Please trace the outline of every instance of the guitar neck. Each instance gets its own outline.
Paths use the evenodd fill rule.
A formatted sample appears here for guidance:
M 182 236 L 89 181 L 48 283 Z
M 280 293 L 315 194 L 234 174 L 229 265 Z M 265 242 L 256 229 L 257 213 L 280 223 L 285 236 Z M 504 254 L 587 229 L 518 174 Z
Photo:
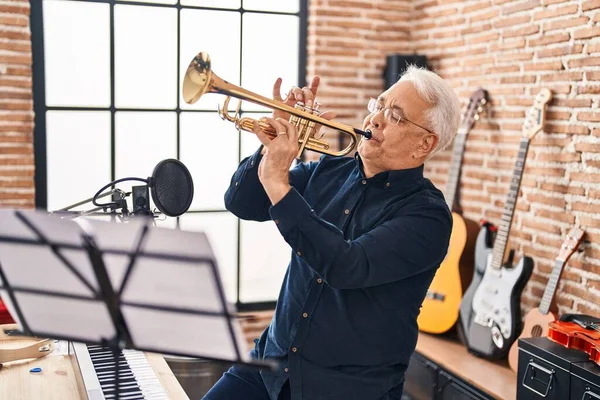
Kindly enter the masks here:
M 555 293 L 557 288 L 560 277 L 565 264 L 563 260 L 556 259 L 554 266 L 546 287 L 539 307 L 539 311 L 544 315 L 548 313 Z
M 461 127 L 458 131 L 454 142 L 449 174 L 446 190 L 444 194 L 447 203 L 450 209 L 452 209 L 455 203 L 463 158 L 466 145 L 466 141 L 468 129 Z
M 491 266 L 496 269 L 500 269 L 502 266 L 507 246 L 509 234 L 520 188 L 522 178 L 528 151 L 530 139 L 526 137 L 521 139 L 516 164 L 514 168 L 510 184 L 510 189 L 505 204 L 500 225 L 498 229 L 494 244 L 492 261 Z

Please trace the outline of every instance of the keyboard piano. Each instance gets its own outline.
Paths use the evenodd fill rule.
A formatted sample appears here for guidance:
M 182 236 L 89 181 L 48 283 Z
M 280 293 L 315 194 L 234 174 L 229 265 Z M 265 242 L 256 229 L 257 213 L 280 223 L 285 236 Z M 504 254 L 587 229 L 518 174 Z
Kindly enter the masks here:
M 112 378 L 98 374 L 92 356 L 94 350 L 83 345 L 88 354 L 79 351 L 75 352 L 70 342 L 58 341 L 55 345 L 55 351 L 45 357 L 35 360 L 17 361 L 5 364 L 0 371 L 0 400 L 42 399 L 47 400 L 83 400 L 110 399 L 110 392 L 104 394 L 102 384 L 108 388 Z M 122 353 L 131 372 L 129 383 L 133 382 L 140 387 L 141 395 L 134 390 L 127 399 L 153 399 L 190 400 L 162 355 L 154 353 L 131 351 L 126 350 Z M 5 347 L 21 347 L 31 344 L 31 340 L 15 340 L 1 344 Z M 42 373 L 30 373 L 31 368 L 40 368 Z M 101 370 L 100 363 L 96 361 L 99 369 Z
M 88 345 L 80 343 L 71 343 L 71 351 L 74 355 L 73 359 L 75 371 L 79 370 L 89 400 L 109 400 L 116 399 L 116 381 L 115 376 L 116 366 L 112 350 L 96 345 Z M 167 394 L 157 377 L 143 352 L 132 350 L 120 350 L 118 358 L 119 374 L 119 400 L 168 400 Z

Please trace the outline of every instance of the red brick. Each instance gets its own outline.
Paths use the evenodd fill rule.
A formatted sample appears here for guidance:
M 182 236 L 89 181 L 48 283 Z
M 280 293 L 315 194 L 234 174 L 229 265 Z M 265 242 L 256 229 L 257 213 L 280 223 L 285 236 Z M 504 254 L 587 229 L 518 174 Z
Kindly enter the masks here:
M 600 0 L 587 0 L 582 3 L 582 10 L 585 11 L 600 8 Z
M 480 10 L 485 9 L 491 6 L 491 2 L 489 1 L 478 0 L 475 4 L 465 5 L 462 10 L 463 14 L 469 13 Z
M 600 143 L 576 143 L 575 146 L 575 150 L 581 152 L 596 152 L 594 153 L 600 152 Z
M 584 58 L 568 60 L 568 66 L 571 68 L 576 68 L 586 66 L 599 66 L 600 64 L 600 57 L 593 57 L 587 56 Z
M 559 20 L 555 21 L 551 21 L 544 24 L 544 31 L 549 31 L 559 29 L 564 29 L 576 26 L 584 26 L 589 22 L 589 18 L 585 16 L 579 17 Z
M 541 1 L 537 0 L 528 0 L 526 1 L 522 1 L 515 5 L 505 6 L 502 9 L 503 14 L 507 15 L 508 14 L 515 13 L 521 11 L 530 10 L 535 8 L 539 6 Z
M 550 44 L 555 43 L 567 42 L 571 39 L 569 33 L 561 32 L 562 33 L 551 34 L 547 34 L 538 39 L 530 39 L 529 43 L 531 47 L 532 46 L 538 46 Z
M 579 112 L 577 116 L 578 121 L 596 122 L 600 122 L 600 113 L 586 112 Z
M 600 36 L 600 27 L 592 27 L 590 28 L 585 28 L 577 30 L 573 32 L 573 38 L 576 39 L 585 39 L 592 38 L 598 36 Z
M 555 124 L 550 124 L 546 123 L 544 127 L 544 131 L 548 133 L 562 133 L 582 135 L 587 135 L 591 132 L 587 126 L 568 124 L 561 125 Z
M 499 14 L 499 10 L 497 9 L 494 9 L 481 13 L 476 14 L 471 16 L 470 19 L 471 22 L 486 21 L 491 20 L 498 16 Z
M 583 80 L 583 72 L 567 71 L 563 71 L 565 72 L 561 72 L 541 75 L 541 82 L 569 81 L 579 81 Z
M 599 213 L 600 211 L 600 204 L 585 203 L 579 202 L 574 202 L 572 203 L 571 204 L 571 209 L 575 211 L 579 211 L 591 213 Z
M 496 19 L 493 23 L 494 27 L 497 28 L 501 28 L 522 24 L 527 23 L 531 21 L 531 16 L 527 15 L 522 15 L 524 16 L 513 16 L 502 18 Z
M 577 162 L 581 161 L 581 153 L 539 153 L 536 158 L 536 160 L 541 161 L 564 162 Z
M 560 7 L 548 9 L 534 13 L 534 20 L 546 19 L 554 17 L 568 15 L 577 13 L 579 5 L 575 4 L 571 4 L 573 5 L 568 5 Z
M 551 61 L 553 62 L 537 63 L 532 63 L 524 64 L 524 70 L 527 71 L 533 71 L 556 70 L 562 70 L 563 66 L 562 61 Z
M 536 53 L 539 58 L 550 57 L 554 57 L 573 54 L 577 54 L 581 53 L 583 49 L 583 45 L 581 43 L 580 45 L 568 46 L 557 47 L 549 48 L 541 50 Z M 569 66 L 572 67 L 572 66 L 569 61 Z
M 503 38 L 518 37 L 522 37 L 530 35 L 536 34 L 540 31 L 540 27 L 539 25 L 531 24 L 532 25 L 527 25 L 521 28 L 509 30 L 504 30 L 502 33 Z
M 541 183 L 540 189 L 556 193 L 568 194 L 567 193 L 579 195 L 584 195 L 586 190 L 582 188 L 569 186 L 550 183 Z
M 588 173 L 582 172 L 584 173 L 576 172 L 572 172 L 571 171 L 570 176 L 571 181 L 578 181 L 596 183 L 600 183 L 600 174 L 592 173 Z
M 547 205 L 551 205 L 563 209 L 565 208 L 566 202 L 563 198 L 552 197 L 539 194 L 532 193 L 528 193 L 526 197 L 528 202 L 533 203 L 537 203 Z

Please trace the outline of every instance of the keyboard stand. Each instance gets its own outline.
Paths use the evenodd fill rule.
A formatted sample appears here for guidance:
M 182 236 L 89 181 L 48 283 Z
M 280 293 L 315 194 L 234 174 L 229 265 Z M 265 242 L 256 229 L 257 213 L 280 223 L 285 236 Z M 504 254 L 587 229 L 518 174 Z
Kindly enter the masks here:
M 103 346 L 112 350 L 116 364 L 115 376 L 116 398 L 120 397 L 119 366 L 118 357 L 122 349 L 128 349 L 242 364 L 259 368 L 277 368 L 276 362 L 252 360 L 246 352 L 242 331 L 235 317 L 235 310 L 226 300 L 218 269 L 208 239 L 204 233 L 153 227 L 147 218 L 131 219 L 125 224 L 84 219 L 74 220 L 35 210 L 2 209 L 0 216 L 0 296 L 21 328 L 21 335 L 44 337 Z

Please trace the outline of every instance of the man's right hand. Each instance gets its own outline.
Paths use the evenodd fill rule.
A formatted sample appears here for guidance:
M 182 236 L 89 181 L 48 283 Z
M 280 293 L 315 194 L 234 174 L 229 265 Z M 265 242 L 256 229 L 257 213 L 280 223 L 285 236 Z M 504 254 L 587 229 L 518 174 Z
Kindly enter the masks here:
M 296 87 L 297 86 L 292 87 L 285 99 L 282 98 L 281 93 L 282 78 L 278 78 L 273 87 L 273 99 L 277 101 L 282 102 L 289 106 L 294 107 L 297 102 L 303 102 L 307 107 L 312 107 L 317 93 L 320 80 L 319 76 L 314 76 L 309 86 L 306 86 L 302 88 Z M 291 115 L 285 112 L 277 110 L 274 110 L 272 117 L 274 119 L 281 118 L 285 120 L 289 120 Z

